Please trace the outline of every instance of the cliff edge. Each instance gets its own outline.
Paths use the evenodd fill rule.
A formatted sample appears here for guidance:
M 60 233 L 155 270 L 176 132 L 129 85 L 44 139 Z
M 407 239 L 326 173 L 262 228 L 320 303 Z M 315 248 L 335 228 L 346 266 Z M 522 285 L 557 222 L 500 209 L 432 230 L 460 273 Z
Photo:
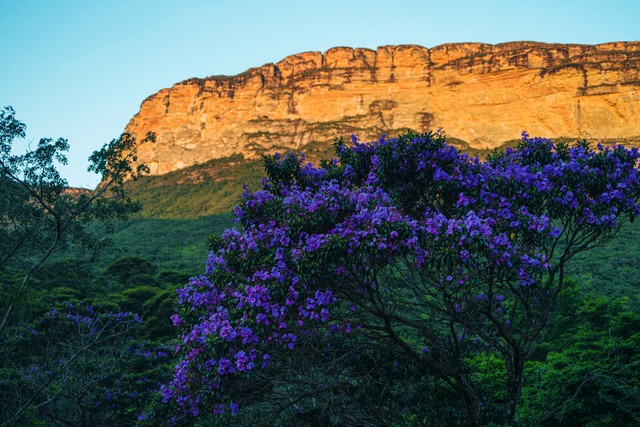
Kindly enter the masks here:
M 212 159 L 238 154 L 251 158 L 267 152 L 296 150 L 307 143 L 332 141 L 334 137 L 356 135 L 363 141 L 378 139 L 381 134 L 393 135 L 407 128 L 421 132 L 442 127 L 449 136 L 465 141 L 473 148 L 493 148 L 506 141 L 519 138 L 524 129 L 532 136 L 607 139 L 640 137 L 640 42 L 619 42 L 596 45 L 550 44 L 531 42 L 515 42 L 495 45 L 476 43 L 445 44 L 429 49 L 416 45 L 384 46 L 374 50 L 359 48 L 337 47 L 324 52 L 307 52 L 289 56 L 276 64 L 270 63 L 235 76 L 216 76 L 186 80 L 148 97 L 125 130 L 140 139 L 150 130 L 158 135 L 157 144 L 140 147 L 139 160 L 149 165 L 156 175 Z

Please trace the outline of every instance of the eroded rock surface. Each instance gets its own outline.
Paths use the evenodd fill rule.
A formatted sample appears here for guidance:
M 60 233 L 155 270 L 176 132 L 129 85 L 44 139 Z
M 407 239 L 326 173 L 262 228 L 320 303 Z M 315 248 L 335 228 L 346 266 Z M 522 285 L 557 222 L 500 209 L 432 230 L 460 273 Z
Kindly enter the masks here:
M 148 97 L 125 130 L 140 139 L 150 130 L 158 135 L 157 144 L 140 147 L 139 158 L 150 166 L 155 175 L 213 159 L 240 153 L 249 158 L 268 152 L 295 150 L 312 141 L 321 142 L 355 134 L 364 141 L 376 139 L 382 134 L 393 135 L 407 128 L 422 132 L 442 127 L 449 136 L 465 141 L 473 148 L 493 148 L 506 141 L 519 138 L 523 129 L 533 136 L 593 138 L 632 138 L 640 136 L 640 42 L 620 42 L 597 45 L 569 45 L 526 42 L 493 45 L 476 43 L 447 44 L 428 49 L 417 45 L 385 46 L 375 50 L 337 47 L 324 52 L 307 52 L 290 56 L 275 64 L 270 63 L 235 76 L 217 76 L 189 79 Z

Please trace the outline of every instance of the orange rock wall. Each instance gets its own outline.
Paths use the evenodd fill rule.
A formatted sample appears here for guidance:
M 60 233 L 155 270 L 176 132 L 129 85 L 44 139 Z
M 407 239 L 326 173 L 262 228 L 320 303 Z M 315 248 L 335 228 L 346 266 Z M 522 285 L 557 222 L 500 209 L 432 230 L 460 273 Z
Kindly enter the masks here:
M 465 141 L 473 148 L 493 148 L 505 141 L 519 138 L 523 130 L 536 137 L 630 138 L 640 136 L 640 42 L 621 42 L 596 45 L 573 45 L 516 42 L 494 45 L 475 43 L 447 44 L 428 49 L 417 45 L 385 46 L 375 50 L 338 47 L 324 52 L 307 52 L 290 56 L 275 64 L 270 63 L 235 76 L 214 76 L 202 79 L 189 79 L 148 97 L 125 130 L 140 139 L 150 130 L 158 135 L 157 144 L 140 147 L 139 159 L 151 166 L 152 173 L 160 174 L 196 163 L 237 153 L 250 157 L 277 150 L 295 150 L 312 141 L 327 141 L 339 136 L 355 134 L 363 141 L 378 139 L 382 133 L 393 135 L 407 128 L 422 132 L 442 127 L 448 135 Z

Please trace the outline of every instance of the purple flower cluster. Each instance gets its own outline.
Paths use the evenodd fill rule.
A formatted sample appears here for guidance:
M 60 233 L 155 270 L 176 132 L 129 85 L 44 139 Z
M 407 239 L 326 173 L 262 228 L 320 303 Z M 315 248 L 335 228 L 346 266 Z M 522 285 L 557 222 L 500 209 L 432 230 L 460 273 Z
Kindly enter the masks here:
M 56 383 L 57 394 L 68 394 L 68 386 L 78 390 L 86 386 L 86 399 L 92 399 L 92 404 L 105 410 L 124 409 L 131 413 L 142 409 L 142 405 L 132 405 L 132 402 L 141 403 L 160 390 L 160 380 L 169 375 L 170 355 L 174 349 L 163 345 L 152 346 L 149 342 L 133 344 L 131 340 L 132 329 L 142 322 L 136 314 L 110 312 L 99 306 L 63 302 L 43 315 L 41 319 L 24 328 L 18 339 L 12 340 L 12 350 L 29 356 L 22 359 L 24 365 L 15 373 L 19 374 L 4 385 L 8 387 L 15 386 L 15 390 L 37 389 L 48 383 Z
M 553 266 L 551 248 L 573 223 L 584 227 L 615 227 L 622 215 L 632 218 L 639 215 L 640 176 L 637 168 L 638 152 L 618 145 L 599 149 L 555 147 L 552 141 L 524 136 L 520 147 L 483 162 L 469 158 L 433 135 L 410 138 L 389 138 L 365 145 L 356 141 L 339 149 L 340 161 L 326 162 L 321 169 L 300 165 L 303 159 L 292 155 L 268 159 L 268 170 L 272 180 L 263 180 L 263 191 L 246 191 L 235 212 L 245 231 L 227 230 L 222 237 L 222 248 L 210 254 L 205 273 L 178 291 L 178 310 L 172 322 L 183 329 L 177 351 L 183 360 L 176 366 L 172 382 L 162 390 L 165 401 L 174 400 L 184 409 L 184 416 L 195 416 L 204 408 L 222 415 L 226 404 L 234 415 L 240 409 L 229 393 L 237 376 L 250 375 L 257 369 L 268 369 L 278 362 L 270 356 L 294 349 L 314 329 L 333 333 L 353 333 L 348 313 L 358 314 L 364 305 L 363 293 L 383 290 L 387 284 L 365 279 L 374 268 L 401 260 L 416 267 L 418 282 L 436 292 L 451 294 L 454 288 L 462 296 L 450 309 L 454 316 L 471 316 L 479 310 L 489 310 L 501 320 L 495 324 L 511 325 L 503 294 L 495 290 L 481 292 L 484 278 L 489 270 L 514 292 L 524 292 L 537 299 L 542 291 L 541 280 Z M 467 326 L 456 335 L 460 341 L 472 336 L 473 326 Z

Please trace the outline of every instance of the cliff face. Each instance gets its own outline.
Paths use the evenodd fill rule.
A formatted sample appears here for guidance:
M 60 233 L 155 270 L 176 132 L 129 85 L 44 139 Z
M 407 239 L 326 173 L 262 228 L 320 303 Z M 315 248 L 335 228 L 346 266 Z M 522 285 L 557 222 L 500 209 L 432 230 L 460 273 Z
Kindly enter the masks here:
M 158 135 L 157 144 L 140 147 L 139 159 L 149 165 L 156 175 L 196 163 L 237 153 L 250 157 L 277 150 L 295 150 L 312 141 L 324 142 L 340 136 L 355 134 L 363 141 L 378 139 L 382 133 L 393 135 L 407 128 L 422 132 L 442 127 L 448 135 L 465 141 L 473 148 L 493 148 L 505 141 L 519 138 L 524 129 L 534 137 L 629 138 L 640 136 L 640 42 L 620 42 L 597 45 L 572 45 L 516 42 L 496 45 L 475 43 L 447 44 L 430 49 L 415 45 L 385 46 L 375 50 L 338 47 L 324 52 L 308 52 L 290 56 L 275 64 L 270 63 L 232 77 L 222 76 L 186 80 L 147 98 L 125 130 L 140 139 L 150 130 Z

